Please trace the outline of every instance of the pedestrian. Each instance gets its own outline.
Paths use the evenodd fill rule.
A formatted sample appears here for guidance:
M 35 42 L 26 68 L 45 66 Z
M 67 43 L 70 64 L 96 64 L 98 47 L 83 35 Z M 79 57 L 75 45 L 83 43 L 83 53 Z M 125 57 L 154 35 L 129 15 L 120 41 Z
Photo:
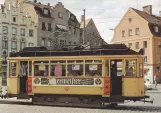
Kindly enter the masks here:
M 157 74 L 155 74 L 154 77 L 155 88 L 157 88 Z

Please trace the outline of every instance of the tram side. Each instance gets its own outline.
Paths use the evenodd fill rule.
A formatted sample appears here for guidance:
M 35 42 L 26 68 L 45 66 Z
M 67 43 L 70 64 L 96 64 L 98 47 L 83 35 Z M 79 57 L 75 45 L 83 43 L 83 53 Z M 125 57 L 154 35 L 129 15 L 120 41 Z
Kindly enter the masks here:
M 143 57 L 140 55 L 113 55 L 111 56 L 104 55 L 100 56 L 74 56 L 66 57 L 68 56 L 56 57 L 12 57 L 8 59 L 8 66 L 9 66 L 7 82 L 7 92 L 9 97 L 13 96 L 17 96 L 19 98 L 32 98 L 33 103 L 37 104 L 56 105 L 77 105 L 81 106 L 98 105 L 102 105 L 102 103 L 107 103 L 111 104 L 124 103 L 125 100 L 139 101 L 146 98 L 145 93 L 143 71 Z

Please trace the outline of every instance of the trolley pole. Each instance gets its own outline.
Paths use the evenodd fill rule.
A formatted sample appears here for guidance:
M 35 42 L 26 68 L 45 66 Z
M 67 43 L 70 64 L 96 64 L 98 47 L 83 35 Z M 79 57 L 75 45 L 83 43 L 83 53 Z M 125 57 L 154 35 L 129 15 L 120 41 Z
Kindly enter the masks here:
M 86 10 L 84 8 L 83 12 L 84 10 L 84 22 L 83 35 L 83 45 L 85 41 L 85 12 Z

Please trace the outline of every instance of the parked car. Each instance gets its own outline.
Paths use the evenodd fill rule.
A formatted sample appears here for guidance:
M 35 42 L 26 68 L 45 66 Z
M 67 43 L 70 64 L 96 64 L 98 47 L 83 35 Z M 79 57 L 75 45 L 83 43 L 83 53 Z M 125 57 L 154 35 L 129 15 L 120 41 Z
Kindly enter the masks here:
M 153 88 L 153 84 L 148 80 L 150 79 L 145 79 L 144 83 L 145 85 L 145 89 L 148 90 L 152 90 Z

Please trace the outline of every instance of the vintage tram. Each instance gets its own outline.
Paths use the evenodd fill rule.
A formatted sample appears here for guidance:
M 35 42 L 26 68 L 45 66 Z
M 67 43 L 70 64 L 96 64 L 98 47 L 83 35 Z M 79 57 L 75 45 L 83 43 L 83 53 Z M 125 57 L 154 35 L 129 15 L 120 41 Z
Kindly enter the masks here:
M 110 44 L 100 48 L 92 50 L 93 49 L 88 50 L 77 48 L 70 50 L 63 49 L 58 51 L 50 51 L 45 48 L 41 47 L 28 47 L 17 53 L 13 53 L 8 59 L 7 93 L 7 97 L 16 97 L 19 99 L 32 98 L 33 104 L 58 105 L 73 106 L 101 106 L 106 104 L 115 105 L 118 103 L 124 103 L 126 100 L 141 101 L 149 97 L 145 95 L 144 81 L 143 70 L 143 55 L 140 53 L 132 50 L 124 45 L 120 44 Z

